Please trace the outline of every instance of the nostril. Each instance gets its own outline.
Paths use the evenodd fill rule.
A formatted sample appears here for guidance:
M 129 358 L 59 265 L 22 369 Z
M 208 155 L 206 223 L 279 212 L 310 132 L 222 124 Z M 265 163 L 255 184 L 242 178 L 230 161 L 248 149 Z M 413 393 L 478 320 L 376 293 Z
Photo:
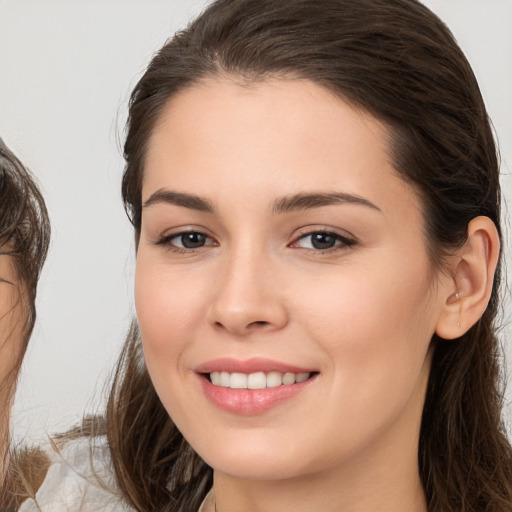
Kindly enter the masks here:
M 265 321 L 257 321 L 250 323 L 248 327 L 252 327 L 259 328 L 264 327 L 268 325 L 269 325 L 269 323 Z
M 256 321 L 245 324 L 236 325 L 232 323 L 225 324 L 219 320 L 214 323 L 214 327 L 218 329 L 226 329 L 232 331 L 241 333 L 245 332 L 247 333 L 254 330 L 262 330 L 272 325 L 270 322 L 264 321 Z

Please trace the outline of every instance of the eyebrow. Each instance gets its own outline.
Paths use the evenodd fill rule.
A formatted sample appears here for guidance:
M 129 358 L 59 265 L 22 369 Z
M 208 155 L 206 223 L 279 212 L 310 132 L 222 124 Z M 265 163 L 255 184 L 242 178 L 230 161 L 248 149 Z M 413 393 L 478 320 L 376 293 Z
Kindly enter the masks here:
M 315 193 L 300 193 L 283 197 L 278 199 L 272 203 L 272 212 L 276 214 L 288 213 L 296 211 L 302 211 L 327 206 L 341 204 L 352 204 L 364 206 L 375 210 L 381 212 L 380 208 L 365 198 L 352 194 L 336 192 L 319 192 Z M 170 204 L 200 211 L 211 213 L 215 211 L 212 203 L 208 200 L 195 195 L 173 191 L 165 189 L 159 189 L 148 198 L 143 205 L 144 208 L 158 203 Z
M 360 196 L 346 193 L 332 192 L 322 192 L 318 193 L 301 193 L 284 197 L 275 201 L 272 208 L 274 213 L 286 213 L 340 204 L 352 204 L 364 206 L 381 212 L 380 208 L 368 200 Z
M 212 213 L 214 210 L 213 205 L 209 201 L 198 196 L 172 191 L 165 189 L 159 189 L 148 198 L 143 205 L 144 208 L 154 204 L 163 203 L 170 204 L 196 210 Z

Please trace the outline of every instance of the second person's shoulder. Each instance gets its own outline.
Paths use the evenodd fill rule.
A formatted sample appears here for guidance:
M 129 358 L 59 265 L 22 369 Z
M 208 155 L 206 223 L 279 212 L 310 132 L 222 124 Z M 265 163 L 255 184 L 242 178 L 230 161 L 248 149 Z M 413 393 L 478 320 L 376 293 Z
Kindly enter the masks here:
M 94 437 L 85 436 L 63 442 L 52 446 L 48 451 L 51 462 L 46 476 L 34 499 L 29 499 L 21 505 L 19 512 L 96 512 L 100 510 L 104 512 L 134 512 L 133 508 L 126 504 L 116 488 L 115 479 L 111 463 L 109 447 L 104 436 Z

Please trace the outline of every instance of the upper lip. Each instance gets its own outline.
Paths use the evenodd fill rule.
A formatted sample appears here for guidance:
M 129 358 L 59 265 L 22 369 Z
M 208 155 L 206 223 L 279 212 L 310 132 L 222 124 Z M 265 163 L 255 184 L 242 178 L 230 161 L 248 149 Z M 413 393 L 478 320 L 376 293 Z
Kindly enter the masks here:
M 249 374 L 259 372 L 268 373 L 274 371 L 282 373 L 307 373 L 315 371 L 308 368 L 301 367 L 282 362 L 264 358 L 253 358 L 245 360 L 234 359 L 230 357 L 219 358 L 200 364 L 194 371 L 202 374 L 214 372 L 242 373 Z

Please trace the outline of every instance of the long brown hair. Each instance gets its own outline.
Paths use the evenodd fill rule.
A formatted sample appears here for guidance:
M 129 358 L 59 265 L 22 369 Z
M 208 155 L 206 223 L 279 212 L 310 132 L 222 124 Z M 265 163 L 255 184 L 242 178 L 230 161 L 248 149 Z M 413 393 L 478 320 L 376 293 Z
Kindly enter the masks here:
M 436 269 L 443 264 L 445 254 L 464 243 L 469 221 L 480 214 L 490 217 L 500 233 L 499 165 L 493 136 L 484 103 L 471 67 L 446 26 L 417 0 L 217 0 L 189 26 L 166 43 L 153 59 L 132 93 L 124 149 L 126 164 L 122 185 L 124 203 L 138 239 L 141 220 L 141 188 L 147 147 L 157 120 L 171 97 L 200 80 L 221 73 L 254 82 L 271 77 L 297 77 L 315 82 L 384 122 L 389 127 L 391 151 L 395 168 L 421 195 L 429 254 Z M 478 323 L 456 341 L 432 339 L 433 361 L 422 420 L 418 454 L 419 468 L 429 511 L 509 511 L 512 506 L 512 451 L 505 434 L 501 418 L 503 395 L 495 317 L 498 309 L 499 267 L 489 307 Z M 193 452 L 159 401 L 144 364 L 139 332 L 134 322 L 119 362 L 107 410 L 107 433 L 118 483 L 127 500 L 139 511 L 190 511 L 199 505 L 212 481 L 212 470 Z
M 0 379 L 0 388 L 8 398 L 3 413 L 7 421 L 19 371 L 36 318 L 35 303 L 38 279 L 47 254 L 50 237 L 50 224 L 44 200 L 32 176 L 22 163 L 0 139 L 0 256 L 7 256 L 14 267 L 16 281 L 8 284 L 15 287 L 18 299 L 14 307 L 21 307 L 21 339 L 2 341 L 17 344 L 17 358 L 12 363 L 7 375 L 2 375 Z M 17 469 L 21 467 L 20 457 L 31 459 L 31 471 L 42 463 L 42 454 L 35 449 L 25 452 L 12 454 L 11 463 L 4 482 L 0 481 L 0 506 L 6 509 L 15 505 L 21 485 L 21 476 Z M 8 444 L 7 430 L 2 439 L 2 448 Z M 23 479 L 30 480 L 36 475 L 28 474 Z

